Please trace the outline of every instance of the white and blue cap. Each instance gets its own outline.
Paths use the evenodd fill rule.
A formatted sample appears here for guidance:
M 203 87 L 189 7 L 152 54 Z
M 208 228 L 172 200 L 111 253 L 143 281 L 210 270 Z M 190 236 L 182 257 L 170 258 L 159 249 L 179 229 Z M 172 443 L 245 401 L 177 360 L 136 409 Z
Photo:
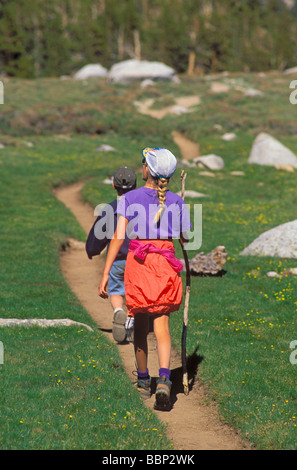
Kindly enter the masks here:
M 146 162 L 150 172 L 153 177 L 171 178 L 176 170 L 177 162 L 176 158 L 168 149 L 162 148 L 150 148 L 148 147 L 142 150 L 142 155 Z

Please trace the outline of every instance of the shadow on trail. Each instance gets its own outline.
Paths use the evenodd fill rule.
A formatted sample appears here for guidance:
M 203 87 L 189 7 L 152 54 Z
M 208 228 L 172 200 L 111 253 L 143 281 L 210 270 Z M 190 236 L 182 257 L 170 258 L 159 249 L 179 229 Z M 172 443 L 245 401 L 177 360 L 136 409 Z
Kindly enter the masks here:
M 112 333 L 112 329 L 110 328 L 99 328 L 98 326 L 98 330 L 104 333 Z
M 178 394 L 184 394 L 183 377 L 183 371 L 182 366 L 171 370 L 171 375 L 170 379 L 172 382 L 171 393 L 170 398 L 172 406 L 173 407 L 178 398 L 177 397 Z M 191 392 L 195 382 L 196 376 L 197 378 L 198 367 L 204 358 L 197 354 L 198 345 L 195 350 L 191 355 L 187 357 L 187 366 L 189 386 L 189 392 Z M 154 394 L 156 389 L 156 385 L 157 377 L 152 377 L 151 388 L 152 394 Z

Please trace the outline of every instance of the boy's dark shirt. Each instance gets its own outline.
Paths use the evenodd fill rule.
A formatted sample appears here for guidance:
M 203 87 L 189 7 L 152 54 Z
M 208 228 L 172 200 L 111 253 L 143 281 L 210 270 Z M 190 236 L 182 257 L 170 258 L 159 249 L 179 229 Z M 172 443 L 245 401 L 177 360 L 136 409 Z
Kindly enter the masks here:
M 96 225 L 97 221 L 101 219 L 101 217 L 106 215 L 104 208 L 101 213 L 97 218 L 92 227 L 89 233 L 86 243 L 86 251 L 90 260 L 94 256 L 99 255 L 110 242 L 110 239 L 106 238 L 100 239 L 96 238 L 94 230 Z M 125 260 L 127 256 L 130 239 L 126 236 L 123 244 L 115 260 Z M 114 216 L 114 229 L 116 229 L 117 223 L 117 217 L 116 213 L 117 203 L 117 199 L 108 204 L 113 208 Z M 106 232 L 106 224 L 101 228 Z

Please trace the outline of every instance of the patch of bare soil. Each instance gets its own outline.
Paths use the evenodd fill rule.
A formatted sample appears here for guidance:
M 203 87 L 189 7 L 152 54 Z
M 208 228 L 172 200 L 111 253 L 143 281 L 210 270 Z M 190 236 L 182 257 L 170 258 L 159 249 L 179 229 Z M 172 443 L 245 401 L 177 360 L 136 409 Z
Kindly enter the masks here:
M 173 351 L 171 364 L 172 376 L 172 397 L 173 409 L 169 412 L 155 411 L 159 418 L 167 424 L 167 433 L 176 450 L 240 450 L 249 449 L 249 445 L 241 441 L 239 435 L 227 425 L 220 421 L 215 403 L 206 404 L 209 400 L 197 377 L 199 358 L 195 353 L 189 359 L 189 377 L 191 381 L 190 392 L 188 396 L 184 395 L 182 381 L 182 372 L 180 355 Z M 98 256 L 89 261 L 85 251 L 85 244 L 74 240 L 69 240 L 69 245 L 65 251 L 61 251 L 61 269 L 72 290 L 101 330 L 107 335 L 110 341 L 114 341 L 111 333 L 113 312 L 109 301 L 101 299 L 97 294 L 97 288 L 105 261 L 104 256 Z M 73 213 L 86 232 L 88 233 L 95 219 L 93 209 L 82 201 L 80 193 L 84 183 L 80 182 L 73 185 L 62 187 L 54 191 L 57 198 L 65 204 Z M 117 344 L 125 369 L 132 382 L 135 383 L 136 379 L 132 372 L 136 370 L 133 347 L 132 343 Z M 149 367 L 150 373 L 153 378 L 153 388 L 159 369 L 154 333 L 149 333 Z M 148 400 L 144 404 L 153 410 L 154 395 Z
M 151 109 L 155 101 L 154 99 L 150 98 L 145 100 L 141 102 L 135 102 L 139 113 L 147 115 L 155 119 L 162 119 L 166 116 L 172 114 L 180 114 L 192 107 L 196 105 L 200 104 L 201 101 L 199 96 L 195 95 L 193 96 L 180 97 L 175 99 L 175 105 L 165 107 L 161 109 Z
M 180 133 L 177 131 L 173 131 L 172 134 L 175 143 L 179 146 L 183 159 L 187 160 L 191 160 L 199 156 L 200 148 L 199 150 L 199 145 L 192 141 L 188 139 Z

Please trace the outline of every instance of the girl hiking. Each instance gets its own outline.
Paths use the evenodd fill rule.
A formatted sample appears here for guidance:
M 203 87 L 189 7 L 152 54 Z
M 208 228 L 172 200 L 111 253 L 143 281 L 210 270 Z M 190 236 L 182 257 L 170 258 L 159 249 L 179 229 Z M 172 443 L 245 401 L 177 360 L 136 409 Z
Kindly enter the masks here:
M 189 215 L 182 198 L 168 190 L 167 186 L 176 169 L 176 158 L 169 150 L 161 148 L 147 148 L 142 151 L 143 161 L 142 177 L 145 182 L 144 187 L 131 191 L 122 197 L 118 205 L 117 211 L 119 218 L 116 231 L 114 237 L 111 241 L 101 281 L 97 293 L 103 298 L 107 298 L 108 294 L 106 289 L 112 264 L 124 240 L 127 231 L 130 240 L 125 272 L 125 281 L 126 303 L 129 313 L 134 316 L 134 346 L 137 368 L 137 380 L 138 390 L 144 398 L 150 397 L 151 392 L 150 388 L 151 380 L 147 366 L 148 354 L 147 336 L 149 332 L 150 316 L 153 317 L 154 332 L 156 337 L 159 363 L 159 376 L 157 383 L 155 398 L 155 409 L 166 410 L 171 409 L 170 398 L 171 383 L 170 378 L 170 367 L 171 341 L 169 327 L 169 319 L 170 313 L 179 310 L 182 302 L 183 287 L 180 272 L 183 268 L 182 263 L 175 258 L 173 239 L 180 239 L 183 244 L 185 234 L 191 227 Z

